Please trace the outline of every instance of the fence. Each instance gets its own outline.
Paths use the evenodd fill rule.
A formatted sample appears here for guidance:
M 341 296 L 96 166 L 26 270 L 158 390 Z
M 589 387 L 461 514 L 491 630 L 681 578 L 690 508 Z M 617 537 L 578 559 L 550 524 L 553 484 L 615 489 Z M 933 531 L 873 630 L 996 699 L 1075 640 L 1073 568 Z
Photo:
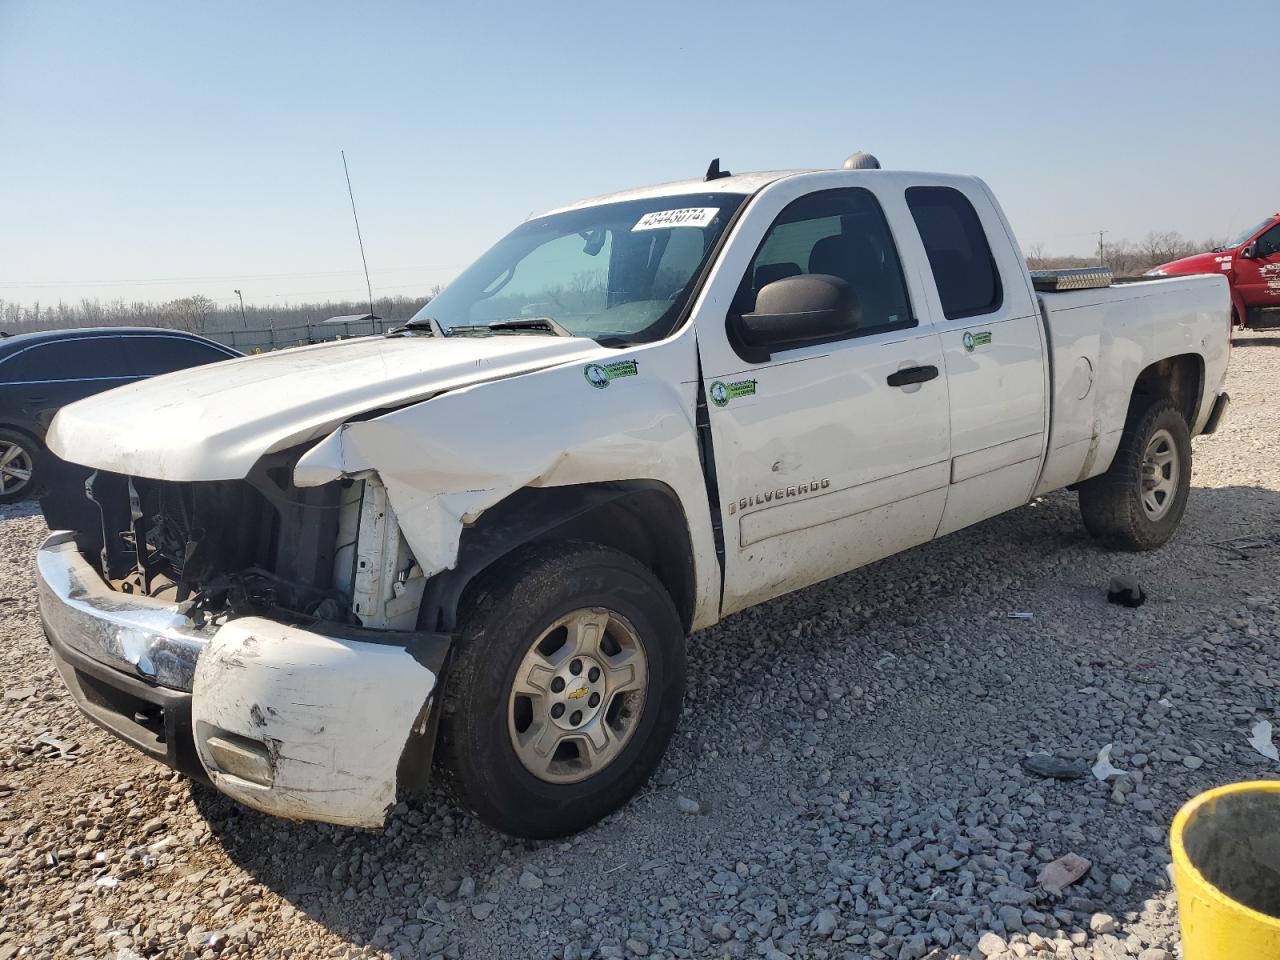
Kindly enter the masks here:
M 373 320 L 333 323 L 325 322 L 277 327 L 253 330 L 230 330 L 206 333 L 206 337 L 245 353 L 263 352 L 280 348 L 312 344 L 341 339 L 379 334 L 404 323 L 403 319 L 389 320 Z

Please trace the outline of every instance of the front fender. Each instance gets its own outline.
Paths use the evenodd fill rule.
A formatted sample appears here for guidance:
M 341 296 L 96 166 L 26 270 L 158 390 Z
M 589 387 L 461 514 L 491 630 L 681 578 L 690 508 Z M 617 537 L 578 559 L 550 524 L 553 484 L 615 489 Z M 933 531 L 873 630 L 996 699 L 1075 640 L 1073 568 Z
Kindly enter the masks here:
M 520 488 L 648 479 L 665 484 L 677 495 L 689 524 L 696 579 L 694 628 L 711 624 L 718 616 L 719 574 L 694 417 L 698 386 L 696 346 L 691 326 L 670 340 L 606 354 L 594 363 L 577 362 L 459 389 L 367 421 L 345 424 L 302 457 L 294 472 L 297 486 L 319 485 L 342 476 L 374 470 L 382 481 L 416 560 L 428 575 L 455 567 L 462 528 Z M 601 377 L 601 368 L 617 375 Z

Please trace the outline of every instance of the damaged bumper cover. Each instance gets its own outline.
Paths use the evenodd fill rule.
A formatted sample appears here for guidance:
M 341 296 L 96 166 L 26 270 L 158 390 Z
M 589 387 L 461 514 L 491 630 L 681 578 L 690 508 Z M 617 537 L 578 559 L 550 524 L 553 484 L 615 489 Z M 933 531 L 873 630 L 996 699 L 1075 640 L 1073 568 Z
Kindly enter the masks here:
M 327 623 L 298 626 L 263 617 L 244 617 L 198 630 L 173 605 L 111 590 L 79 552 L 70 533 L 54 533 L 40 549 L 37 563 L 41 612 L 55 661 L 80 709 L 95 722 L 151 756 L 209 782 L 232 798 L 272 815 L 358 826 L 380 826 L 400 794 L 417 784 L 429 768 L 433 698 L 450 643 L 447 635 L 369 630 Z

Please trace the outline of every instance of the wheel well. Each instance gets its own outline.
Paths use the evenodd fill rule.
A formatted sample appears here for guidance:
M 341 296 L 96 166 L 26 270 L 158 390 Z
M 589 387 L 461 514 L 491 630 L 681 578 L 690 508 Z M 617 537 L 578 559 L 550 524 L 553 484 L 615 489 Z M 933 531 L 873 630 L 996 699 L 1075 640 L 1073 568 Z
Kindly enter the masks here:
M 0 430 L 4 430 L 20 434 L 30 439 L 37 448 L 37 452 L 42 451 L 45 445 L 42 439 L 34 432 L 30 428 L 8 423 L 0 423 Z
M 1194 428 L 1203 392 L 1204 374 L 1203 358 L 1194 354 L 1184 354 L 1160 360 L 1144 369 L 1139 375 L 1134 386 L 1129 407 L 1129 418 L 1140 415 L 1154 400 L 1167 397 L 1172 400 L 1183 413 L 1189 428 Z
M 462 533 L 456 567 L 433 578 L 423 599 L 420 629 L 454 630 L 461 600 L 470 584 L 485 570 L 526 544 L 553 540 L 571 540 L 595 543 L 625 552 L 649 568 L 666 587 L 687 631 L 692 623 L 696 594 L 692 546 L 686 517 L 676 494 L 664 484 L 652 481 L 625 481 L 562 487 L 521 489 L 490 509 Z

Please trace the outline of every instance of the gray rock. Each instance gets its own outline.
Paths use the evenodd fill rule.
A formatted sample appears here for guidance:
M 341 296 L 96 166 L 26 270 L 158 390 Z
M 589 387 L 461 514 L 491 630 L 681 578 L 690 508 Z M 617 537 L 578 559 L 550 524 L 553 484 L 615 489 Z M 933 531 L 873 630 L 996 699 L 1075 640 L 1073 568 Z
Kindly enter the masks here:
M 820 910 L 814 920 L 814 927 L 815 931 L 819 936 L 826 937 L 830 937 L 837 927 L 838 919 L 836 913 L 829 909 Z
M 997 908 L 997 915 L 1003 924 L 1007 932 L 1014 933 L 1022 930 L 1024 926 L 1023 921 L 1022 911 L 1015 906 L 1004 905 Z
M 997 904 L 1020 906 L 1030 903 L 1034 900 L 1034 895 L 1028 891 L 1005 883 L 993 889 L 987 896 L 990 901 Z
M 543 887 L 544 882 L 541 878 L 526 870 L 522 872 L 519 878 L 518 883 L 522 889 L 530 891 L 538 890 Z
M 1007 945 L 1005 940 L 996 934 L 988 931 L 978 938 L 976 949 L 981 956 L 989 958 L 994 957 L 1005 952 Z
M 1091 931 L 1097 934 L 1106 934 L 1114 932 L 1117 928 L 1116 920 L 1110 915 L 1103 913 L 1096 913 L 1091 916 L 1089 927 Z

